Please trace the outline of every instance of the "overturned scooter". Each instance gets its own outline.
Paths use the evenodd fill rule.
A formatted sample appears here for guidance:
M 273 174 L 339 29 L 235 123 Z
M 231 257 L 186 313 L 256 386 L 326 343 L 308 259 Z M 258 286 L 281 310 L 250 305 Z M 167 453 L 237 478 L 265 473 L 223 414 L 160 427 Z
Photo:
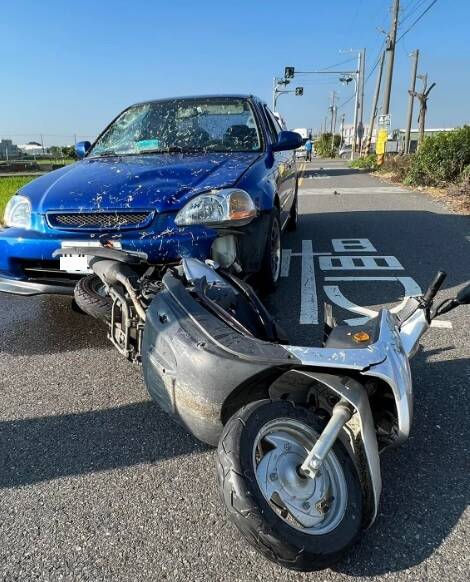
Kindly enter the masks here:
M 299 571 L 326 568 L 338 560 L 365 527 L 371 526 L 377 513 L 381 489 L 380 452 L 407 439 L 412 421 L 412 385 L 409 362 L 432 319 L 470 300 L 470 285 L 463 289 L 455 299 L 445 301 L 433 309 L 434 298 L 446 276 L 440 271 L 424 295 L 407 299 L 395 310 L 382 310 L 376 320 L 360 329 L 334 323 L 330 309 L 326 308 L 324 348 L 288 346 L 284 336 L 249 285 L 217 266 L 186 258 L 178 266 L 164 268 L 148 267 L 144 257 L 110 249 L 67 249 L 66 251 L 91 255 L 88 261 L 93 271 L 86 282 L 108 306 L 104 312 L 111 341 L 124 356 L 142 363 L 147 388 L 154 399 L 201 441 L 217 446 L 218 484 L 230 518 L 250 544 L 270 560 Z M 75 300 L 83 309 L 97 315 L 84 299 L 82 283 Z

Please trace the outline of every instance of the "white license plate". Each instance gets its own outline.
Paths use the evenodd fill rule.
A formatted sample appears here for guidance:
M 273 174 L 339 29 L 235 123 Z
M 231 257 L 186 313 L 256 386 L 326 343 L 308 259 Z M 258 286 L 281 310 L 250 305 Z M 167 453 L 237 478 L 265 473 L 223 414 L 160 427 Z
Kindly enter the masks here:
M 87 274 L 92 272 L 88 265 L 88 260 L 86 255 L 81 255 L 72 254 L 68 255 L 60 256 L 60 270 L 70 273 L 76 273 Z M 103 246 L 100 242 L 94 241 L 63 241 L 60 248 L 64 249 L 74 247 L 94 247 L 94 248 Z M 121 243 L 114 243 L 112 248 L 121 248 Z

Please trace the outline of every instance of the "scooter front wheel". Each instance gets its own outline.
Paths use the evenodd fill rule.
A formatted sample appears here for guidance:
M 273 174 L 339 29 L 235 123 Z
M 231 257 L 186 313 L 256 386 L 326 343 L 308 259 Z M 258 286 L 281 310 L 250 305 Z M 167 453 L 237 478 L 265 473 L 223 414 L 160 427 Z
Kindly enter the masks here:
M 339 559 L 360 533 L 363 508 L 363 492 L 356 467 L 346 447 L 337 439 L 315 479 L 304 476 L 299 469 L 307 454 L 327 423 L 307 409 L 288 402 L 263 400 L 252 403 L 239 410 L 226 424 L 218 446 L 218 477 L 221 493 L 231 520 L 250 544 L 271 561 L 296 570 L 309 571 L 329 567 Z

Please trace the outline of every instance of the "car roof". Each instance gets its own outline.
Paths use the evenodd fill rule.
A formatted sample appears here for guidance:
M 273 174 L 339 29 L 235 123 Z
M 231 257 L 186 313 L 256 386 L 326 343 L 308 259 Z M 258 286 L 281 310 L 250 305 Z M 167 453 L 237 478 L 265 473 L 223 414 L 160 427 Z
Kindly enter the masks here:
M 264 104 L 264 102 L 259 98 L 251 94 L 237 94 L 218 94 L 183 96 L 177 96 L 154 99 L 150 99 L 132 104 L 130 107 L 151 103 L 163 102 L 172 101 L 183 101 L 198 100 L 221 99 L 232 99 L 251 100 L 260 103 Z

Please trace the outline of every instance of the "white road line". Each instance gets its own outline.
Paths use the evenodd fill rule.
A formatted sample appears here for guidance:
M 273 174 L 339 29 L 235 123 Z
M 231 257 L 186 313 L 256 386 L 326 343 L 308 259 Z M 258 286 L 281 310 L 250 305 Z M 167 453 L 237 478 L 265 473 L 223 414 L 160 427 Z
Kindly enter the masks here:
M 390 310 L 397 314 L 404 306 L 409 297 L 418 296 L 422 295 L 422 291 L 420 287 L 414 279 L 410 277 L 392 277 L 381 276 L 379 277 L 325 277 L 325 282 L 379 282 L 398 281 L 403 285 L 404 291 L 404 299 Z M 344 296 L 337 285 L 325 285 L 324 290 L 329 299 L 344 309 L 367 317 L 348 319 L 343 322 L 349 325 L 364 325 L 372 318 L 377 316 L 378 312 L 362 306 L 353 303 Z M 435 328 L 452 329 L 452 322 L 445 320 L 432 320 L 431 327 Z
M 301 281 L 301 297 L 300 324 L 318 324 L 318 301 L 316 287 L 314 260 L 312 244 L 312 240 L 302 240 L 302 258 Z
M 431 321 L 431 328 L 451 329 L 452 329 L 453 326 L 451 321 L 441 320 L 436 320 L 436 319 Z
M 362 318 L 349 319 L 346 322 L 351 325 L 364 325 L 369 319 L 377 316 L 377 312 L 362 306 L 355 304 L 350 301 L 343 295 L 338 286 L 334 285 L 323 287 L 326 295 L 331 301 L 346 310 L 355 313 L 367 316 Z
M 376 248 L 372 244 L 369 239 L 363 238 L 345 238 L 343 239 L 332 239 L 332 244 L 334 251 L 338 253 L 345 252 L 377 252 Z
M 299 196 L 326 195 L 334 195 L 335 193 L 339 195 L 363 195 L 386 194 L 399 194 L 410 193 L 410 191 L 402 188 L 390 187 L 360 187 L 346 188 L 338 187 L 336 188 L 302 188 L 299 192 Z
M 333 177 L 329 175 L 317 174 L 319 173 L 315 173 L 312 175 L 306 176 L 305 178 L 306 180 L 321 179 L 330 179 Z
M 324 278 L 326 282 L 372 282 L 370 281 L 379 282 L 398 281 L 403 285 L 405 297 L 409 297 L 422 295 L 422 291 L 420 287 L 413 278 L 405 276 L 365 276 L 354 277 L 354 276 L 332 276 Z
M 403 267 L 395 256 L 364 256 L 324 256 L 319 258 L 320 268 L 322 271 L 329 270 L 403 270 Z M 386 264 L 378 264 L 378 261 L 380 261 Z
M 280 276 L 281 277 L 287 277 L 289 276 L 290 264 L 291 259 L 292 251 L 291 249 L 282 249 L 281 267 Z

